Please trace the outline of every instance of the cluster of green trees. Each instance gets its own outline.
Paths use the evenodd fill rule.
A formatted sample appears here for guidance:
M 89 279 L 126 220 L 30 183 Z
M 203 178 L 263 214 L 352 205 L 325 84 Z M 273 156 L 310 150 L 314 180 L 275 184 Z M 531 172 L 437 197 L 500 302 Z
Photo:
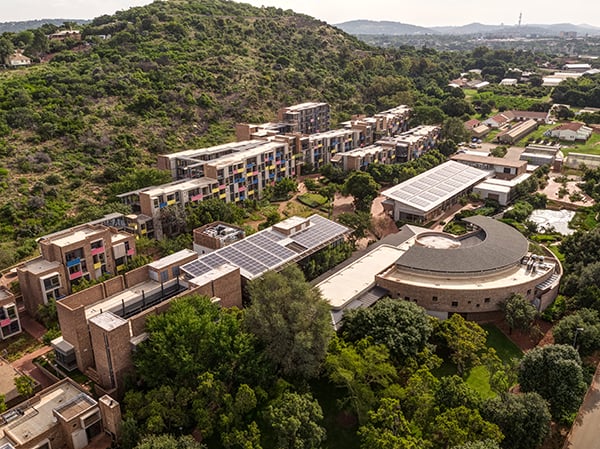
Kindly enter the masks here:
M 298 268 L 292 266 L 279 273 L 269 273 L 247 286 L 251 305 L 243 310 L 220 308 L 204 297 L 191 296 L 174 301 L 166 313 L 148 318 L 148 338 L 134 355 L 135 375 L 125 399 L 125 418 L 122 444 L 124 448 L 190 448 L 184 435 L 196 430 L 207 447 L 244 448 L 304 448 L 337 447 L 333 438 L 349 438 L 349 446 L 373 449 L 395 447 L 440 449 L 480 447 L 486 449 L 536 449 L 548 434 L 551 418 L 567 422 L 576 410 L 585 387 L 580 358 L 571 346 L 551 345 L 528 352 L 517 368 L 502 363 L 486 345 L 486 331 L 456 314 L 443 322 L 428 316 L 422 308 L 408 301 L 383 299 L 370 308 L 348 311 L 339 335 L 334 335 L 328 305 L 306 281 Z M 494 397 L 484 398 L 464 381 L 467 372 L 482 364 L 488 366 Z M 443 375 L 439 369 L 441 362 L 457 368 L 458 375 Z M 509 393 L 509 388 L 518 381 L 524 394 Z
M 593 75 L 586 75 L 576 79 L 570 79 L 566 80 L 555 87 L 552 93 L 553 100 L 557 103 L 568 104 L 572 106 L 586 107 L 600 107 L 600 75 L 597 74 Z

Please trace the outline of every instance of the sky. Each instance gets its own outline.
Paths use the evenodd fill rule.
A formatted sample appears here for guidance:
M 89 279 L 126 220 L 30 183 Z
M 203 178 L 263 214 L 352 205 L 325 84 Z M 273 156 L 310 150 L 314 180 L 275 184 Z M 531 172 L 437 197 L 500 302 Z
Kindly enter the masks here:
M 516 25 L 522 12 L 522 24 L 543 24 L 560 23 L 587 24 L 600 27 L 600 2 L 592 0 L 569 0 L 568 5 L 558 6 L 547 0 L 505 0 L 501 2 L 484 2 L 473 0 L 459 0 L 452 2 L 444 0 L 271 0 L 245 0 L 245 2 L 258 6 L 274 6 L 307 14 L 332 24 L 358 19 L 387 20 L 422 26 L 457 26 L 477 22 L 494 25 Z M 152 0 L 0 0 L 0 22 L 48 18 L 88 19 L 104 14 L 110 14 L 116 11 L 150 3 Z

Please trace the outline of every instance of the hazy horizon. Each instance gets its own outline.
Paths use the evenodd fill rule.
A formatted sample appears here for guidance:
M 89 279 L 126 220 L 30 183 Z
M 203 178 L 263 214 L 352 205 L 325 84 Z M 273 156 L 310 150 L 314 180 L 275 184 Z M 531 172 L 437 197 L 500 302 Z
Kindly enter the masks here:
M 425 27 L 442 26 L 460 26 L 472 23 L 480 23 L 490 25 L 516 25 L 522 12 L 522 25 L 571 23 L 575 25 L 589 25 L 598 27 L 600 24 L 590 23 L 589 18 L 600 19 L 600 2 L 590 3 L 586 0 L 574 0 L 569 3 L 569 8 L 548 8 L 547 1 L 533 0 L 526 2 L 511 0 L 496 4 L 488 4 L 484 10 L 477 1 L 467 0 L 459 3 L 449 4 L 442 0 L 424 0 L 420 2 L 399 7 L 396 0 L 371 0 L 367 9 L 364 2 L 341 0 L 247 0 L 243 2 L 258 6 L 273 6 L 309 15 L 332 24 L 355 20 L 369 20 L 398 22 Z M 0 22 L 5 22 L 60 18 L 67 19 L 90 19 L 105 14 L 111 14 L 117 11 L 151 3 L 151 0 L 1 0 L 0 5 Z

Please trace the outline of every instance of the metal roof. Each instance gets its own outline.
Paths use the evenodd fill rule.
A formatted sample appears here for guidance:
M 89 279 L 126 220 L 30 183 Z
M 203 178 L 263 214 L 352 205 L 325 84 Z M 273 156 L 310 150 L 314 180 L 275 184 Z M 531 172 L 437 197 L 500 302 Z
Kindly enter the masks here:
M 448 161 L 389 189 L 382 192 L 383 195 L 393 200 L 422 211 L 426 212 L 434 209 L 445 201 L 453 197 L 469 187 L 481 181 L 491 174 L 487 171 L 482 170 L 454 161 Z
M 507 267 L 520 262 L 521 258 L 527 254 L 528 248 L 528 241 L 520 232 L 508 225 L 494 219 L 483 216 L 473 216 L 463 220 L 475 225 L 480 229 L 481 241 L 476 244 L 462 245 L 457 248 L 443 249 L 414 245 L 400 257 L 396 263 L 397 268 L 420 272 L 453 274 L 461 276 L 499 271 Z

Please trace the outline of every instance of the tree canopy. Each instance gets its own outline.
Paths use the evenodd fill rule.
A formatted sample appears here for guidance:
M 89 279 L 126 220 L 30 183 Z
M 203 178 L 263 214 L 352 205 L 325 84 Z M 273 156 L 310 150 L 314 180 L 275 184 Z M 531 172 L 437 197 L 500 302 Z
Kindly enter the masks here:
M 527 352 L 521 361 L 518 378 L 522 392 L 536 392 L 548 402 L 552 418 L 563 420 L 568 422 L 572 416 L 577 411 L 586 388 L 580 358 L 577 352 L 572 346 L 555 344 L 535 348 Z
M 286 376 L 300 376 L 309 378 L 317 375 L 325 358 L 328 343 L 333 334 L 329 304 L 323 300 L 319 291 L 308 284 L 299 268 L 291 264 L 279 273 L 269 272 L 249 284 L 248 289 L 251 305 L 246 309 L 245 327 L 265 345 L 266 352 L 270 358 Z
M 346 340 L 351 341 L 356 341 L 370 336 L 375 343 L 385 345 L 394 359 L 399 362 L 420 352 L 425 348 L 433 329 L 430 319 L 423 308 L 409 301 L 384 298 L 371 307 L 351 310 L 344 315 L 343 327 L 342 331 Z

